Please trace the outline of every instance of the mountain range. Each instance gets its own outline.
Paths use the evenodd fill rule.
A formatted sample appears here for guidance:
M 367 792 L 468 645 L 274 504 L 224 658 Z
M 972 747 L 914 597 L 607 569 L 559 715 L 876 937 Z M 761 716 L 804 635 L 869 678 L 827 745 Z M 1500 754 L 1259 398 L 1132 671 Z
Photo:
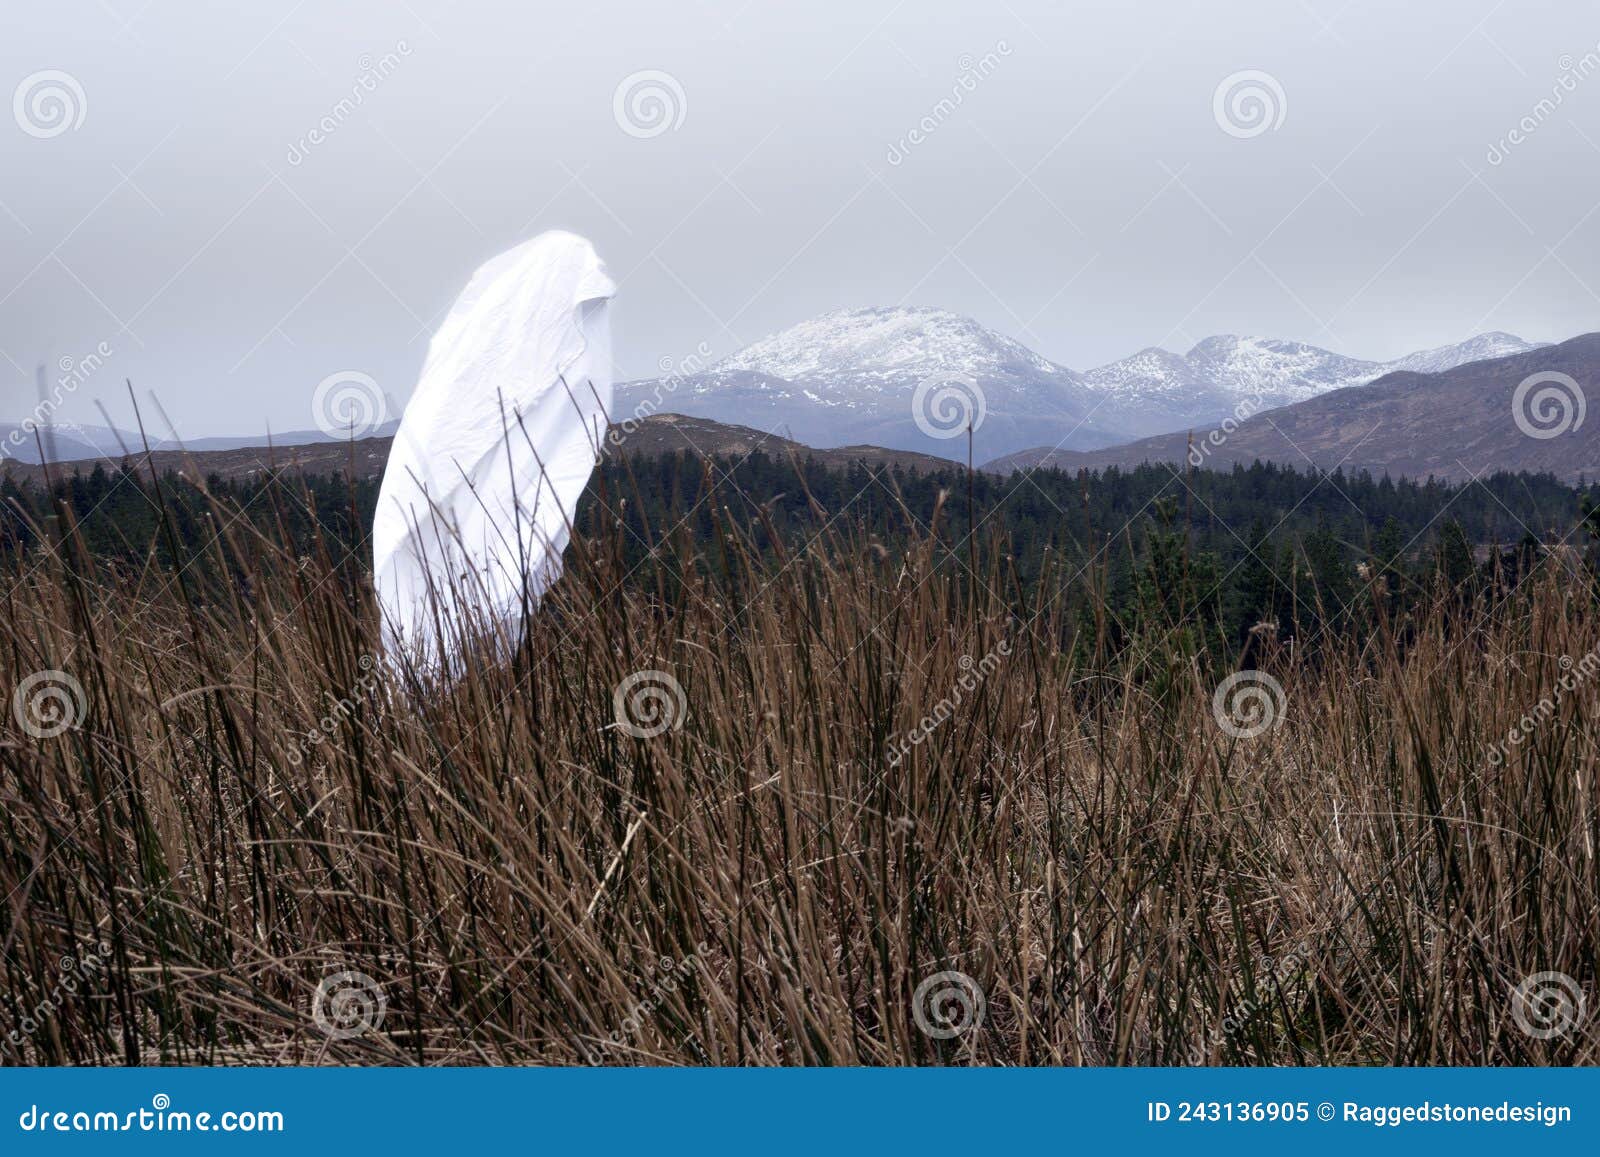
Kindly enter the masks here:
M 1600 420 L 1586 420 L 1587 396 L 1600 388 L 1600 333 L 1596 333 L 1498 358 L 1476 361 L 1428 374 L 1401 369 L 1368 384 L 1340 389 L 1222 426 L 1174 432 L 1088 452 L 1039 447 L 993 460 L 986 468 L 1001 472 L 1036 467 L 1094 470 L 1152 462 L 1192 463 L 1216 470 L 1260 460 L 1303 468 L 1361 470 L 1420 479 L 1429 475 L 1460 481 L 1494 470 L 1549 472 L 1569 481 L 1600 476 Z
M 1118 440 L 1214 424 L 1244 407 L 1252 411 L 1278 408 L 1349 387 L 1366 384 L 1396 371 L 1435 373 L 1468 363 L 1527 351 L 1538 347 L 1511 334 L 1492 331 L 1453 345 L 1419 351 L 1388 362 L 1367 361 L 1338 354 L 1301 342 L 1223 335 L 1206 338 L 1182 356 L 1155 347 L 1083 374 L 1083 380 L 1101 399 L 1095 415 L 1127 436 Z
M 1567 477 L 1593 471 L 1587 438 L 1600 423 L 1548 441 L 1524 435 L 1510 419 L 1512 395 L 1521 378 L 1536 372 L 1568 372 L 1578 383 L 1596 382 L 1600 361 L 1592 337 L 1547 347 L 1498 331 L 1384 362 L 1353 358 L 1300 342 L 1226 335 L 1207 338 L 1181 354 L 1155 347 L 1080 374 L 967 317 L 934 308 L 836 310 L 774 334 L 698 372 L 618 384 L 614 416 L 626 428 L 644 416 L 669 414 L 774 438 L 778 444 L 837 450 L 837 455 L 966 458 L 966 419 L 974 419 L 973 460 L 1000 471 L 1043 464 L 1070 467 L 1185 460 L 1191 430 L 1208 465 L 1255 459 L 1459 476 L 1486 468 L 1552 470 Z M 58 424 L 54 430 L 56 460 L 114 459 L 143 443 L 139 437 L 104 427 Z M 185 450 L 223 454 L 229 470 L 259 469 L 284 455 L 265 451 L 266 437 L 213 437 L 188 441 Z M 347 456 L 346 442 L 318 431 L 290 431 L 270 439 L 277 451 L 329 462 Z M 0 425 L 0 457 L 37 462 L 32 433 Z M 382 437 L 360 444 L 365 467 L 374 446 L 388 444 Z M 178 454 L 176 443 L 151 441 L 156 450 Z
M 977 383 L 982 395 L 983 417 L 973 437 L 978 462 L 1041 445 L 1083 450 L 1106 447 L 1148 435 L 1216 423 L 1247 401 L 1257 410 L 1287 405 L 1399 371 L 1436 372 L 1470 362 L 1539 348 L 1513 335 L 1496 332 L 1385 362 L 1357 359 L 1299 342 L 1227 335 L 1209 337 L 1182 354 L 1154 347 L 1086 372 L 1073 371 L 964 316 L 931 307 L 835 310 L 771 335 L 699 372 L 618 385 L 616 415 L 666 410 L 775 429 L 814 447 L 866 442 L 962 459 L 966 455 L 962 378 Z M 949 388 L 945 414 L 931 410 L 940 386 Z M 931 378 L 936 388 L 918 407 L 918 387 Z M 929 427 L 953 437 L 929 436 Z

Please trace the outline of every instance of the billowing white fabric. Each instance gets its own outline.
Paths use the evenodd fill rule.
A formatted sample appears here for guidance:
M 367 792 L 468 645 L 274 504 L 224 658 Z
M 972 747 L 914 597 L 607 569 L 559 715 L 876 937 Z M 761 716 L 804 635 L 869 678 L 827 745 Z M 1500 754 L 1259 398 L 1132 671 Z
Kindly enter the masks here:
M 529 607 L 558 576 L 576 505 L 591 475 L 606 429 L 613 396 L 608 304 L 616 289 L 588 241 L 568 232 L 547 232 L 492 260 L 477 271 L 433 340 L 416 390 L 405 408 L 383 477 L 374 527 L 374 573 L 387 647 L 435 650 L 434 596 L 442 613 L 462 598 L 515 628 L 527 597 Z

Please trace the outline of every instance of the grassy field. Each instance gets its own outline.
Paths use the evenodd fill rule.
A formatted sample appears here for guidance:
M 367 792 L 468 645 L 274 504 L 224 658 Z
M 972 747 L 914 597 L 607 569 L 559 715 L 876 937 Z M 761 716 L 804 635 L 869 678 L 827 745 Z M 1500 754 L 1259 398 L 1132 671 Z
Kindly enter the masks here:
M 655 585 L 627 580 L 620 527 L 574 545 L 565 577 L 515 640 L 457 608 L 441 618 L 469 658 L 448 681 L 401 670 L 381 658 L 365 558 L 318 548 L 300 555 L 219 506 L 215 540 L 180 567 L 110 568 L 76 545 L 69 518 L 39 531 L 57 545 L 6 560 L 0 626 L 0 892 L 0 1053 L 8 1064 L 1573 1064 L 1600 1060 L 1592 1008 L 1600 934 L 1596 755 L 1600 611 L 1587 579 L 1557 569 L 1504 596 L 1437 594 L 1425 612 L 1351 631 L 1293 641 L 1258 634 L 1249 673 L 1229 686 L 1176 623 L 1109 645 L 1104 625 L 1046 594 L 1022 596 L 1003 542 L 953 555 L 931 534 L 892 550 L 819 512 L 812 535 L 762 551 L 730 520 L 708 541 L 657 528 Z M 1104 576 L 1091 566 L 1037 585 L 1093 593 Z

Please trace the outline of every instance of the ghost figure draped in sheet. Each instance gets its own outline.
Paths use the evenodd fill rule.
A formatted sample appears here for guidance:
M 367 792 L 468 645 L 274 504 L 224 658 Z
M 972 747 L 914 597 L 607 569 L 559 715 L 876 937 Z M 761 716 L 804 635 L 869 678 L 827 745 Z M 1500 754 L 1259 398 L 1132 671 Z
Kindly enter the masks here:
M 605 432 L 613 395 L 608 306 L 616 288 L 587 240 L 565 232 L 547 232 L 488 262 L 477 271 L 433 340 L 416 390 L 405 409 L 385 471 L 374 524 L 374 576 L 390 652 L 447 654 L 460 624 L 451 622 L 450 609 L 467 605 L 515 631 L 522 615 L 559 575 L 576 503 L 590 478 Z

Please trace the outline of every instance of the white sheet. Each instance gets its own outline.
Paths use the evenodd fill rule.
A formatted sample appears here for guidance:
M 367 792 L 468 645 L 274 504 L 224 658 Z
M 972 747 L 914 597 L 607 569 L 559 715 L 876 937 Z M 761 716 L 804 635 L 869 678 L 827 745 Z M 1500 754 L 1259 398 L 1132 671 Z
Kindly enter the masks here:
M 588 241 L 571 233 L 546 232 L 480 267 L 433 339 L 416 391 L 405 408 L 383 478 L 374 525 L 374 571 L 386 645 L 434 655 L 451 648 L 454 624 L 446 622 L 446 638 L 436 638 L 431 594 L 439 594 L 442 613 L 461 597 L 511 626 L 519 627 L 526 587 L 529 607 L 559 575 L 576 503 L 588 482 L 604 438 L 613 397 L 608 305 L 616 289 Z

